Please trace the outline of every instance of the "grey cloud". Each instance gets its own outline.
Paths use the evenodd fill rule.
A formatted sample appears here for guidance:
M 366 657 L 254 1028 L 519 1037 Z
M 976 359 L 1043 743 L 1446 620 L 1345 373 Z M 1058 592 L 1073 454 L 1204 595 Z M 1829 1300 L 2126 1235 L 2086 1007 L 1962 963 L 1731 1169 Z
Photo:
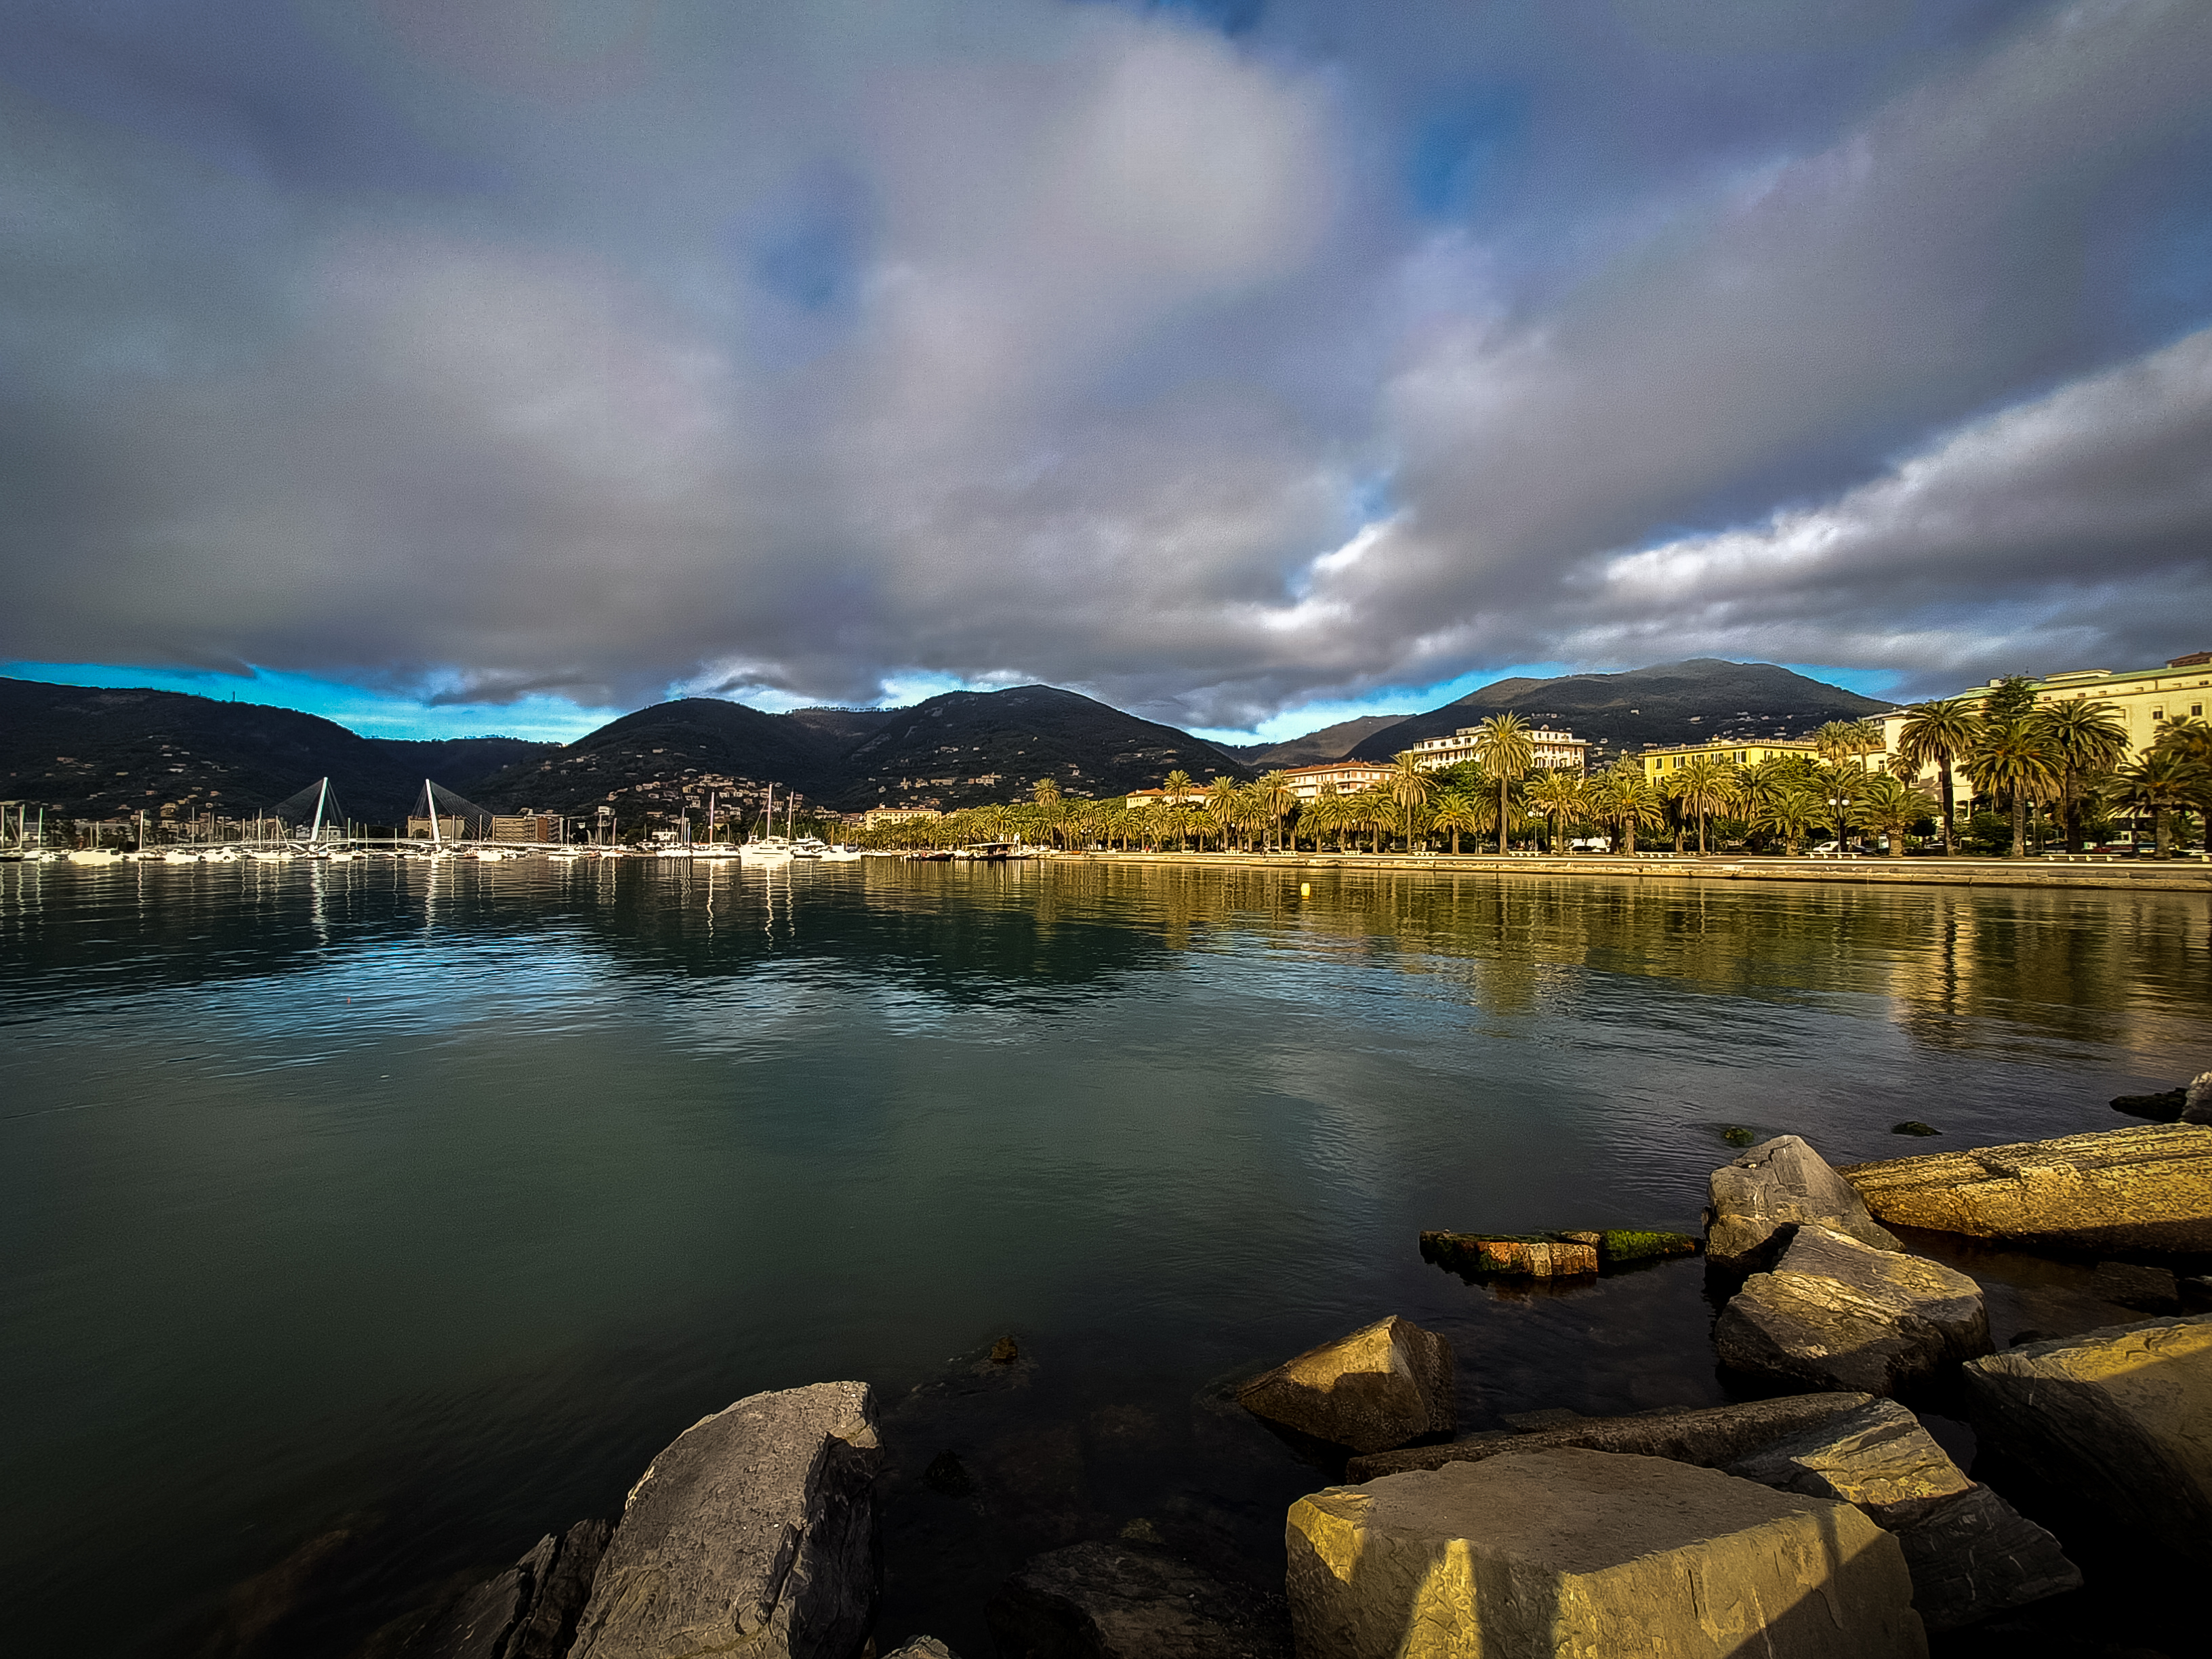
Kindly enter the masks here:
M 1174 720 L 1237 725 L 1304 700 L 1534 659 L 1610 666 L 1698 649 L 1940 673 L 2008 651 L 2161 644 L 2173 583 L 2203 583 L 2201 501 L 2173 484 L 2195 422 L 2181 346 L 2134 369 L 2171 395 L 2111 393 L 2112 365 L 2145 352 L 2089 281 L 2113 257 L 2115 180 L 2148 201 L 2212 150 L 2198 79 L 2212 16 L 2188 4 L 1812 8 L 1747 44 L 1685 34 L 1697 7 L 1560 7 L 1553 33 L 1499 12 L 1408 6 L 1352 33 L 1340 8 L 1267 7 L 1233 36 L 1115 6 L 609 9 L 588 40 L 546 38 L 541 7 L 390 4 L 315 12 L 269 86 L 224 88 L 221 55 L 134 39 L 131 73 L 152 112 L 134 124 L 59 70 L 0 94 L 18 222 L 0 293 L 0 481 L 12 502 L 0 654 L 312 669 L 444 696 L 641 701 L 672 681 L 853 701 L 908 672 L 1052 679 Z M 1424 217 L 1405 173 L 1422 110 L 1488 76 L 1514 79 L 1524 106 L 1461 222 Z M 1817 521 L 1858 556 L 1810 565 L 1775 550 Z M 295 82 L 328 75 L 333 112 L 307 121 Z M 196 124 L 155 107 L 165 98 L 244 112 Z

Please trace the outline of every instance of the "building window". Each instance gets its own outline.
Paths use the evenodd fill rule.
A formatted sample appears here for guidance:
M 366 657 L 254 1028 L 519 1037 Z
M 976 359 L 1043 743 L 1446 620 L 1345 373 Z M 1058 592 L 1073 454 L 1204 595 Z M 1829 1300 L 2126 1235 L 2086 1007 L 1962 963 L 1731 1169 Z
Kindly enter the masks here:
M 2164 711 L 2162 708 L 2154 708 L 2151 711 L 2151 717 L 2154 721 L 2164 719 Z
M 2201 717 L 2203 714 L 2203 704 L 2192 704 L 2191 708 L 2191 714 L 2192 717 Z

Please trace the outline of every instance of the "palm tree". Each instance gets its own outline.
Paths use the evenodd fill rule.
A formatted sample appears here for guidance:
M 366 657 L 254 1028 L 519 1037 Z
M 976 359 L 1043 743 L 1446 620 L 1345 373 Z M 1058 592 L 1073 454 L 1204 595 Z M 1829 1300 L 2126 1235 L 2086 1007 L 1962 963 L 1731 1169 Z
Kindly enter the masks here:
M 1194 781 L 1188 773 L 1177 768 L 1168 774 L 1163 782 L 1164 798 L 1162 802 L 1163 805 L 1178 805 L 1182 804 L 1180 797 L 1192 792 Z
M 2149 751 L 2154 754 L 2179 756 L 2194 781 L 2189 798 L 2200 809 L 2204 826 L 2204 849 L 2212 854 L 2212 724 L 2199 717 L 2179 717 L 2162 723 Z
M 1449 833 L 1451 854 L 1456 857 L 1459 854 L 1461 833 L 1479 833 L 1489 826 L 1489 817 L 1486 803 L 1458 789 L 1450 789 L 1441 794 L 1432 821 L 1434 828 Z
M 1419 829 L 1419 813 L 1437 793 L 1437 780 L 1431 773 L 1421 768 L 1415 752 L 1407 750 L 1393 757 L 1393 770 L 1384 787 L 1400 809 L 1408 853 L 1413 850 L 1414 838 Z
M 1967 698 L 1954 697 L 1925 702 L 1909 707 L 1898 738 L 1899 755 L 1917 771 L 1932 763 L 1938 769 L 1944 854 L 1948 856 L 1954 854 L 1954 763 L 1968 750 L 1980 724 L 1972 702 Z
M 1966 759 L 1966 769 L 1978 793 L 2009 797 L 2013 823 L 2013 857 L 2026 856 L 2027 807 L 2031 799 L 2050 799 L 2058 789 L 2060 768 L 2034 722 L 2029 718 L 1985 720 Z
M 1498 854 L 1505 854 L 1509 817 L 1508 794 L 1511 784 L 1527 774 L 1534 757 L 1533 740 L 1527 727 L 1512 711 L 1485 719 L 1477 725 L 1474 740 L 1474 757 L 1498 785 Z
M 1395 804 L 1382 789 L 1370 787 L 1345 798 L 1345 810 L 1352 816 L 1349 820 L 1352 827 L 1368 830 L 1372 835 L 1371 853 L 1380 855 L 1382 835 L 1386 829 L 1394 827 L 1396 816 Z
M 1543 815 L 1550 825 L 1548 850 L 1556 854 L 1568 821 L 1579 817 L 1586 807 L 1586 785 L 1580 774 L 1563 769 L 1551 769 L 1531 782 L 1524 793 L 1528 805 Z
M 1230 828 L 1237 822 L 1239 787 L 1232 779 L 1217 775 L 1209 783 L 1204 793 L 1203 809 L 1213 821 L 1222 839 L 1222 851 L 1227 852 Z
M 1282 823 L 1298 805 L 1298 799 L 1285 772 L 1276 769 L 1263 775 L 1254 786 L 1255 802 L 1263 824 L 1279 847 Z
M 1841 765 L 1857 759 L 1862 771 L 1866 769 L 1863 756 L 1881 750 L 1887 744 L 1881 726 L 1869 720 L 1830 721 L 1816 730 L 1812 738 L 1816 752 L 1832 765 Z
M 1893 775 L 1878 773 L 1862 784 L 1856 814 L 1860 827 L 1888 836 L 1892 856 L 1902 856 L 1905 835 L 1911 824 L 1935 814 L 1937 803 L 1922 790 Z
M 1703 755 L 1695 757 L 1669 779 L 1670 792 L 1686 811 L 1696 816 L 1698 854 L 1701 857 L 1707 852 L 1706 830 L 1708 815 L 1723 810 L 1738 800 L 1741 787 L 1735 766 Z
M 1057 844 L 1060 823 L 1064 811 L 1061 794 L 1054 781 L 1048 777 L 1038 780 L 1032 787 L 1031 794 L 1036 821 L 1048 844 Z
M 2116 793 L 2122 803 L 2136 811 L 2148 810 L 2154 813 L 2154 856 L 2162 860 L 2171 855 L 2170 812 L 2185 805 L 2204 787 L 2185 755 L 2171 750 L 2162 752 L 2154 745 L 2151 750 L 2118 772 Z
M 2060 796 L 2063 805 L 2067 850 L 2082 851 L 2081 787 L 2091 776 L 2110 771 L 2128 751 L 2128 734 L 2124 720 L 2112 705 L 2075 698 L 2042 704 L 2031 717 L 2060 769 Z
M 1748 806 L 1749 821 L 1756 831 L 1777 836 L 1783 841 L 1785 854 L 1793 856 L 1811 824 L 1820 821 L 1826 805 L 1825 798 L 1816 790 L 1795 779 L 1783 778 L 1761 789 Z
M 1593 789 L 1593 807 L 1598 815 L 1621 830 L 1621 850 L 1632 856 L 1636 850 L 1636 833 L 1640 829 L 1655 827 L 1665 821 L 1664 799 L 1657 787 L 1644 778 L 1640 765 L 1632 757 L 1625 757 L 1599 779 Z

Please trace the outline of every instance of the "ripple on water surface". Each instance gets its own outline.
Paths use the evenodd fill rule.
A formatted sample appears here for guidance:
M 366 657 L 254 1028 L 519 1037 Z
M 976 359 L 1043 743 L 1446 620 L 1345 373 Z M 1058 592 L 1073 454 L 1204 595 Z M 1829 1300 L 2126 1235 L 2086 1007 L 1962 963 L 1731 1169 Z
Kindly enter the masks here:
M 2196 895 L 1918 890 L 1042 865 L 981 868 L 878 861 L 773 872 L 533 860 L 490 866 L 0 866 L 5 1105 L 0 1111 L 9 1628 L 51 1639 L 96 1597 L 109 1652 L 189 1649 L 229 1587 L 319 1535 L 350 1534 L 340 1586 L 295 1626 L 295 1651 L 340 1651 L 442 1575 L 511 1560 L 547 1528 L 614 1510 L 651 1453 L 703 1413 L 751 1390 L 850 1375 L 877 1384 L 894 1431 L 887 1635 L 925 1627 L 981 1652 L 980 1597 L 1022 1553 L 1133 1523 L 1251 1562 L 1279 1551 L 1282 1505 L 1322 1474 L 1218 1399 L 1222 1381 L 1393 1310 L 1453 1337 L 1468 1427 L 1542 1405 L 1600 1412 L 1717 1400 L 1700 1273 L 1669 1266 L 1556 1295 L 1477 1291 L 1419 1261 L 1419 1229 L 1694 1222 L 1723 1122 L 1805 1133 L 1836 1160 L 1893 1154 L 1892 1122 L 1924 1117 L 1960 1146 L 2110 1127 L 2109 1096 L 2169 1085 L 2207 1052 L 2208 904 Z M 1027 1355 L 1018 1383 L 967 1388 L 981 1345 L 1012 1330 Z M 950 1449 L 991 1502 L 933 1490 L 908 1466 Z

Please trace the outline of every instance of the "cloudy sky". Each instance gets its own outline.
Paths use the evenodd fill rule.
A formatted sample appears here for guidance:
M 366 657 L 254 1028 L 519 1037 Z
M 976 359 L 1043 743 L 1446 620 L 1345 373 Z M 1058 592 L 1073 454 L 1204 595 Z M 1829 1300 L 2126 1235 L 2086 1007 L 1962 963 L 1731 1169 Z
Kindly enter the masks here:
M 782 708 L 1046 680 L 1188 727 L 1287 734 L 1360 709 L 1424 707 L 1507 671 L 1617 669 L 1700 654 L 1781 661 L 1903 696 L 2012 672 L 2140 665 L 2212 643 L 2212 8 L 2200 0 L 1239 0 L 1160 6 L 1052 0 L 0 0 L 0 662 L 36 677 L 186 686 L 312 707 L 373 730 L 568 732 L 681 689 Z

